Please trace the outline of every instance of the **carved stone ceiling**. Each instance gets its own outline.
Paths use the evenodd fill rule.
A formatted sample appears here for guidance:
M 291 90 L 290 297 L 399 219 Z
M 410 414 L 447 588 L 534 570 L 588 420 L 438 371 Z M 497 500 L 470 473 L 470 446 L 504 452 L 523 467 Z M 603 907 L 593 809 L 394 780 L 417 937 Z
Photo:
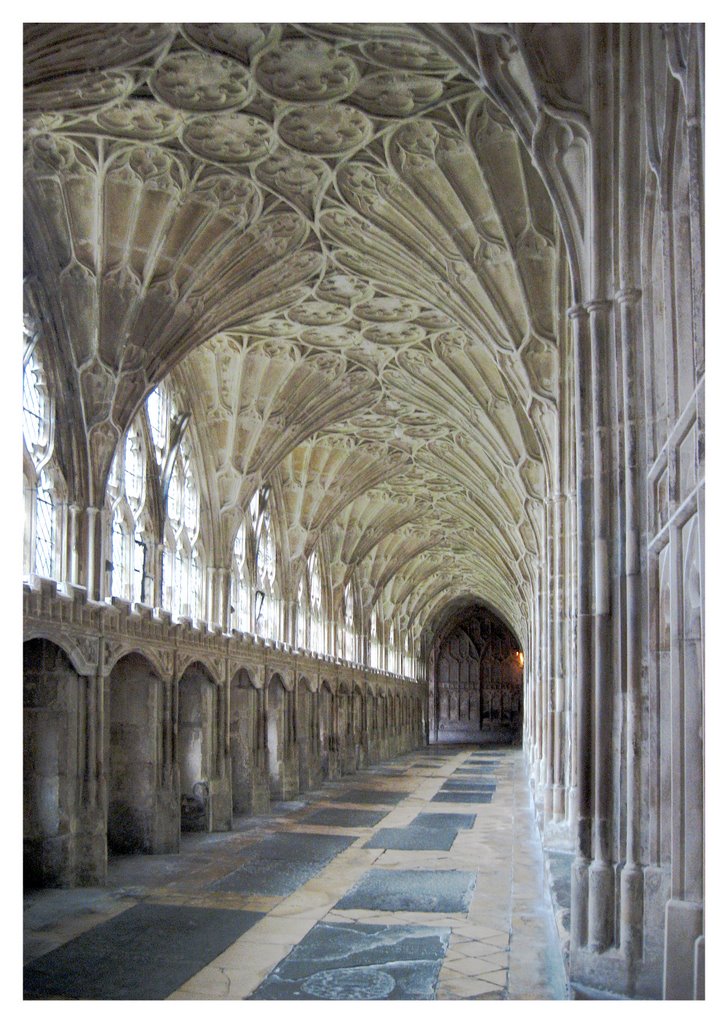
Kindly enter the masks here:
M 262 482 L 270 481 L 285 528 L 284 553 L 294 564 L 322 542 L 338 589 L 355 573 L 366 600 L 381 597 L 386 609 L 417 629 L 445 602 L 467 593 L 484 599 L 521 628 L 540 553 L 543 498 L 547 494 L 557 433 L 558 335 L 555 294 L 562 254 L 551 201 L 507 117 L 416 27 L 397 25 L 97 25 L 25 26 L 26 261 L 54 325 L 66 372 L 76 374 L 93 491 L 100 492 L 112 450 L 151 386 L 171 372 L 192 410 L 206 470 L 219 559 L 230 546 L 241 506 Z

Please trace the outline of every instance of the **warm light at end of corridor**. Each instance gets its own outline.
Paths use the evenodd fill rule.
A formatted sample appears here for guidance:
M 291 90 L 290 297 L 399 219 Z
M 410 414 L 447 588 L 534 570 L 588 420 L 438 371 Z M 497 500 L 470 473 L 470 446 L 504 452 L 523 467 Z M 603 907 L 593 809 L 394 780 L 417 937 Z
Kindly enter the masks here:
M 519 669 L 523 669 L 524 663 L 524 653 L 520 650 L 516 652 L 516 661 L 518 665 Z

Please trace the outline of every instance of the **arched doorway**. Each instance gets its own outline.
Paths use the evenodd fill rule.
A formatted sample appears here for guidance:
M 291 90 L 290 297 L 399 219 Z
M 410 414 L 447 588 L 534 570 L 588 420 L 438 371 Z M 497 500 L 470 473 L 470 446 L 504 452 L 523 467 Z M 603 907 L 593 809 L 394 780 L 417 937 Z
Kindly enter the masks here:
M 430 687 L 432 712 L 431 739 L 440 742 L 492 742 L 512 744 L 521 742 L 522 716 L 523 653 L 520 644 L 508 626 L 485 606 L 473 605 L 456 612 L 446 620 L 436 637 L 432 646 Z

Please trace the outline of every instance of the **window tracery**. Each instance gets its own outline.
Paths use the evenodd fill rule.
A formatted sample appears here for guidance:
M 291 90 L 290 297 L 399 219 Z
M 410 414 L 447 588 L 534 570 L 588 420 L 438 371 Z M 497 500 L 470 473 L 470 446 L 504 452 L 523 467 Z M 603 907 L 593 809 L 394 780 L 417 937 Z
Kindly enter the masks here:
M 49 395 L 43 368 L 34 345 L 27 349 L 23 364 L 23 406 L 24 484 L 26 509 L 24 551 L 24 571 L 50 578 L 60 578 L 62 573 L 61 545 L 60 540 L 63 534 L 63 479 L 53 459 L 53 404 Z M 25 341 L 31 330 L 24 324 Z
M 167 523 L 165 527 L 165 557 L 163 561 L 164 591 L 166 606 L 174 615 L 199 619 L 204 617 L 203 565 L 204 555 L 200 534 L 200 504 L 199 489 L 193 466 L 192 446 L 188 436 L 184 435 L 180 443 L 170 478 L 167 500 Z M 171 568 L 172 584 L 170 588 L 168 572 Z
M 277 640 L 279 636 L 280 595 L 277 574 L 277 555 L 270 510 L 268 503 L 269 494 L 267 488 L 256 493 L 250 505 L 251 516 L 256 525 L 257 546 L 255 568 L 255 632 L 269 639 Z
M 147 571 L 148 553 L 150 549 L 151 534 L 148 528 L 149 513 L 146 507 L 145 467 L 145 443 L 141 422 L 138 418 L 129 429 L 123 443 L 117 451 L 112 465 L 107 492 L 107 500 L 111 505 L 110 521 L 111 525 L 110 594 L 130 601 L 148 603 L 153 599 L 151 575 Z
M 354 618 L 354 611 L 353 588 L 351 582 L 347 584 L 344 593 L 344 656 L 347 661 L 356 661 L 356 642 Z
M 247 561 L 247 541 L 248 533 L 247 524 L 244 517 L 237 532 L 233 547 L 233 557 L 231 571 L 231 624 L 233 628 L 247 632 L 251 631 L 250 614 L 250 577 Z

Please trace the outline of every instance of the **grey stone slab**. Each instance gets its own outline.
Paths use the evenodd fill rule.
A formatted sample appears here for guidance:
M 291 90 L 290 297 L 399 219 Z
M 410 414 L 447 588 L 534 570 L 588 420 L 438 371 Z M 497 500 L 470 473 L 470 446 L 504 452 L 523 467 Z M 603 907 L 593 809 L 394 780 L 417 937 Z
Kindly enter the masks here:
M 395 792 L 387 790 L 357 789 L 352 789 L 339 794 L 328 797 L 331 801 L 359 804 L 381 804 L 392 805 L 398 803 L 409 794 L 406 792 Z
M 55 998 L 102 1000 L 147 1000 L 164 999 L 221 953 L 265 915 L 256 912 L 197 907 L 161 905 L 143 902 L 98 925 L 27 965 L 24 971 L 24 990 L 26 998 L 36 999 Z
M 453 842 L 457 835 L 457 830 L 442 828 L 437 829 L 427 828 L 411 825 L 405 828 L 386 828 L 378 830 L 370 840 L 364 844 L 364 848 L 390 849 L 401 850 L 450 850 Z
M 496 788 L 495 784 L 484 783 L 473 781 L 463 782 L 456 780 L 453 781 L 449 780 L 441 787 L 441 791 L 451 791 L 488 792 L 494 792 Z
M 322 922 L 315 925 L 299 944 L 267 977 L 249 998 L 256 1000 L 410 1000 L 434 999 L 436 982 L 449 939 L 449 930 L 415 926 L 384 926 Z
M 370 828 L 378 824 L 389 812 L 357 809 L 335 808 L 320 808 L 300 819 L 302 824 L 310 824 L 356 828 Z
M 463 814 L 443 812 L 439 813 L 420 812 L 413 820 L 411 824 L 413 826 L 427 828 L 460 829 L 472 829 L 475 821 L 476 815 L 472 814 Z
M 447 913 L 467 912 L 475 884 L 475 873 L 453 870 L 436 871 L 430 870 L 391 870 L 371 869 L 348 891 L 336 905 L 337 909 L 367 909 L 391 911 L 414 911 Z
M 245 859 L 241 866 L 207 888 L 213 891 L 234 892 L 243 894 L 288 895 L 321 871 L 326 864 L 355 841 L 355 837 L 335 835 L 308 833 L 278 833 L 267 837 L 245 849 L 242 854 Z
M 440 791 L 431 798 L 431 802 L 444 802 L 484 804 L 491 803 L 493 794 L 492 791 L 485 793 L 475 793 L 467 791 L 448 791 L 444 792 Z

